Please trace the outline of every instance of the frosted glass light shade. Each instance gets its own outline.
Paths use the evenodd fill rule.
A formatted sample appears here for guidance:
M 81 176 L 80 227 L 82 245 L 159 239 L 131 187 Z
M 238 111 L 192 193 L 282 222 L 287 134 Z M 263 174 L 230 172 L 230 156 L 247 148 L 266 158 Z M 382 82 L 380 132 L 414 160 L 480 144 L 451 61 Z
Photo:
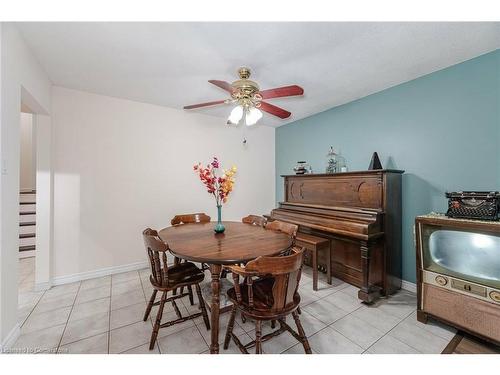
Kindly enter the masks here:
M 245 122 L 247 126 L 251 126 L 256 124 L 262 117 L 263 116 L 262 112 L 258 109 L 254 107 L 251 107 L 247 112 L 245 118 Z
M 239 105 L 232 110 L 227 122 L 228 125 L 237 125 L 241 120 L 243 116 L 243 107 Z

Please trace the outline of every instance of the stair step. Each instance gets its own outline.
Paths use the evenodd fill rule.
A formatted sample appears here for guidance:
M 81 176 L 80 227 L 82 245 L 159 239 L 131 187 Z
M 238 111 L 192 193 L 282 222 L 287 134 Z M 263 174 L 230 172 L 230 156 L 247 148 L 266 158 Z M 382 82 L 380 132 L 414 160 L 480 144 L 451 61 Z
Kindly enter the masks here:
M 20 239 L 25 238 L 32 238 L 36 237 L 36 234 L 34 233 L 25 233 L 23 234 L 19 234 L 19 237 Z
M 24 211 L 26 212 L 21 212 L 18 214 L 23 215 L 35 215 L 36 213 L 36 211 Z
M 35 202 L 36 200 L 36 195 L 34 194 L 28 195 L 30 194 L 26 194 L 24 195 L 20 195 L 19 197 L 19 201 L 22 205 L 25 202 Z
M 36 233 L 36 226 L 34 225 L 32 226 L 20 226 L 19 229 L 19 234 L 25 234 Z
M 20 252 L 27 251 L 35 250 L 35 245 L 28 245 L 26 246 L 20 246 L 19 249 Z
M 20 194 L 36 194 L 36 190 L 32 190 L 30 191 L 21 191 Z
M 24 201 L 20 202 L 20 205 L 35 205 L 36 203 L 36 201 Z
M 34 245 L 36 244 L 36 237 L 26 237 L 24 238 L 19 238 L 19 246 L 23 246 Z
M 19 212 L 36 212 L 36 204 L 28 204 L 24 205 L 20 205 L 19 208 Z
M 19 218 L 19 222 L 22 223 L 28 222 L 32 222 L 36 221 L 36 215 L 34 214 L 26 214 L 24 215 L 20 215 Z
M 19 226 L 23 227 L 26 226 L 35 226 L 36 224 L 36 222 L 35 221 L 32 221 L 28 222 L 21 222 L 20 221 Z

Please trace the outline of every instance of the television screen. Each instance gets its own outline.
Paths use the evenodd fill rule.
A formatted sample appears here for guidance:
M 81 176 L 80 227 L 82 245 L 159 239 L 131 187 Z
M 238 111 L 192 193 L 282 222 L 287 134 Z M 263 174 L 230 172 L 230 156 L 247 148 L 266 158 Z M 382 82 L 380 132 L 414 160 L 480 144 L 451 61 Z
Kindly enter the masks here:
M 500 288 L 500 235 L 496 234 L 485 234 L 438 227 L 425 226 L 422 235 L 424 251 L 423 267 L 427 270 L 463 279 L 494 288 Z

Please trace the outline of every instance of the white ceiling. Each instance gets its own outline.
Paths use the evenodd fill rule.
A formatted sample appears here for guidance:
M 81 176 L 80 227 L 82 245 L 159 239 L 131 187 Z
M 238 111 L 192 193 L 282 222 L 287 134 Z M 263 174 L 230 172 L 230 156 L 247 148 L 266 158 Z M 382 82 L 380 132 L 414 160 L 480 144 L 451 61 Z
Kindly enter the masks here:
M 293 84 L 300 84 L 306 92 L 303 97 L 268 100 L 272 103 L 291 111 L 293 115 L 285 121 L 266 114 L 262 123 L 273 126 L 282 125 L 365 96 L 488 52 L 500 48 L 500 23 L 48 23 L 19 23 L 18 28 L 55 85 L 106 95 L 181 109 L 184 105 L 227 98 L 224 91 L 208 83 L 209 78 L 234 82 L 238 66 L 249 66 L 253 71 L 252 77 L 263 89 Z M 229 116 L 230 108 L 222 106 L 197 110 L 202 113 L 225 117 Z

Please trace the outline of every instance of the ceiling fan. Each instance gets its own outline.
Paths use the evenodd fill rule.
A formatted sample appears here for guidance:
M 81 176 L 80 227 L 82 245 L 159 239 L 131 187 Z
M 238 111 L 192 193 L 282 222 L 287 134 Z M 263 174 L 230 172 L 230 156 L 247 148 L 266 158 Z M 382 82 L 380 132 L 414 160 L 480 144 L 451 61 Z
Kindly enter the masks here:
M 228 125 L 238 125 L 244 119 L 245 125 L 250 126 L 256 124 L 262 117 L 262 111 L 278 117 L 282 119 L 288 118 L 291 114 L 290 112 L 262 100 L 267 99 L 282 97 L 303 95 L 304 91 L 300 86 L 294 85 L 264 90 L 261 91 L 257 83 L 249 79 L 251 73 L 249 68 L 241 67 L 238 71 L 239 79 L 230 84 L 226 81 L 214 80 L 207 81 L 232 94 L 231 98 L 192 105 L 185 106 L 184 109 L 192 109 L 223 104 L 237 104 L 237 106 L 232 110 L 227 122 Z

